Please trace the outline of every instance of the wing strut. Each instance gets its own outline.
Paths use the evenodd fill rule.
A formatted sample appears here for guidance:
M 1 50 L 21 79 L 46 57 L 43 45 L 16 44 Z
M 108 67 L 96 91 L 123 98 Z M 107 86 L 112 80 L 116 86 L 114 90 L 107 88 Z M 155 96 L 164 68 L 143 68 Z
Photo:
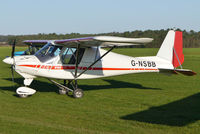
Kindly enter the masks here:
M 78 60 L 79 58 L 78 59 L 79 55 L 80 44 L 78 42 L 77 47 L 76 55 L 75 68 L 75 77 L 77 77 L 78 64 L 79 62 Z
M 79 56 L 80 44 L 79 42 L 77 45 L 76 57 L 75 66 L 75 77 L 74 75 L 75 79 L 75 85 L 76 87 L 74 88 L 77 88 L 77 79 L 76 81 L 77 75 L 78 66 L 79 60 L 78 62 L 79 57 L 78 59 Z
M 75 79 L 76 79 L 81 76 L 81 75 L 87 71 L 95 64 L 105 56 L 117 46 L 114 46 L 111 48 L 99 58 L 95 61 L 88 67 L 77 76 L 75 75 Z M 76 70 L 75 73 L 76 74 Z

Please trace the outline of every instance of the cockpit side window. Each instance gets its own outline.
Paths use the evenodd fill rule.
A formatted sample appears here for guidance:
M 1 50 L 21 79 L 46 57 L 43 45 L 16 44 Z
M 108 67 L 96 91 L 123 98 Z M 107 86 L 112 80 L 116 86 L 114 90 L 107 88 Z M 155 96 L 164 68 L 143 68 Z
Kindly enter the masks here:
M 75 64 L 76 62 L 76 57 L 77 49 L 75 48 L 66 48 L 66 49 L 61 56 L 61 63 L 64 64 Z M 84 48 L 80 48 L 79 51 L 78 64 L 79 64 L 83 56 L 85 49 Z
M 66 48 L 66 49 L 62 55 L 61 58 L 62 64 L 69 64 L 69 62 L 71 58 L 75 58 L 75 53 L 76 49 L 74 48 Z
M 28 46 L 28 48 L 25 52 L 25 55 L 33 55 L 42 47 L 40 46 L 39 46 L 32 45 Z

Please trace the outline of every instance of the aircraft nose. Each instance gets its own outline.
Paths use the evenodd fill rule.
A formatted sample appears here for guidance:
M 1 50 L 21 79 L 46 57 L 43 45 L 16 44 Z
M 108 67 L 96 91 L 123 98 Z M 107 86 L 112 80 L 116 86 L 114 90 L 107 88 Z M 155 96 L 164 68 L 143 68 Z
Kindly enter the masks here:
M 9 57 L 6 58 L 2 61 L 7 64 L 11 64 L 12 65 L 14 63 L 13 58 Z

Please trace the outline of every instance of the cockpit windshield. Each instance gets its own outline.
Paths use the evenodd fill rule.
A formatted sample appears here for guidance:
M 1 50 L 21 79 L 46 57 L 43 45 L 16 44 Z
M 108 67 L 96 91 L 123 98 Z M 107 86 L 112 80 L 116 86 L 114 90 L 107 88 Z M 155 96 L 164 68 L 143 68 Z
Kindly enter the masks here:
M 57 46 L 53 45 L 50 43 L 47 44 L 36 53 L 35 55 L 41 62 L 45 62 L 51 59 L 52 59 L 58 55 L 59 55 L 62 48 L 62 46 Z

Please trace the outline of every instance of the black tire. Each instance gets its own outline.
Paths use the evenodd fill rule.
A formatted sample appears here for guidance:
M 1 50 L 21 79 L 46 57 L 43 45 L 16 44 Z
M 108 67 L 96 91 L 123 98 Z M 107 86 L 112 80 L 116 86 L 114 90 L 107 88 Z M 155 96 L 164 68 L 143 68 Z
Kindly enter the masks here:
M 76 98 L 82 98 L 84 94 L 83 95 L 83 90 L 82 89 L 78 89 L 78 88 L 74 90 L 73 93 L 73 97 Z
M 19 97 L 22 98 L 27 98 L 29 96 L 25 94 L 19 94 Z

